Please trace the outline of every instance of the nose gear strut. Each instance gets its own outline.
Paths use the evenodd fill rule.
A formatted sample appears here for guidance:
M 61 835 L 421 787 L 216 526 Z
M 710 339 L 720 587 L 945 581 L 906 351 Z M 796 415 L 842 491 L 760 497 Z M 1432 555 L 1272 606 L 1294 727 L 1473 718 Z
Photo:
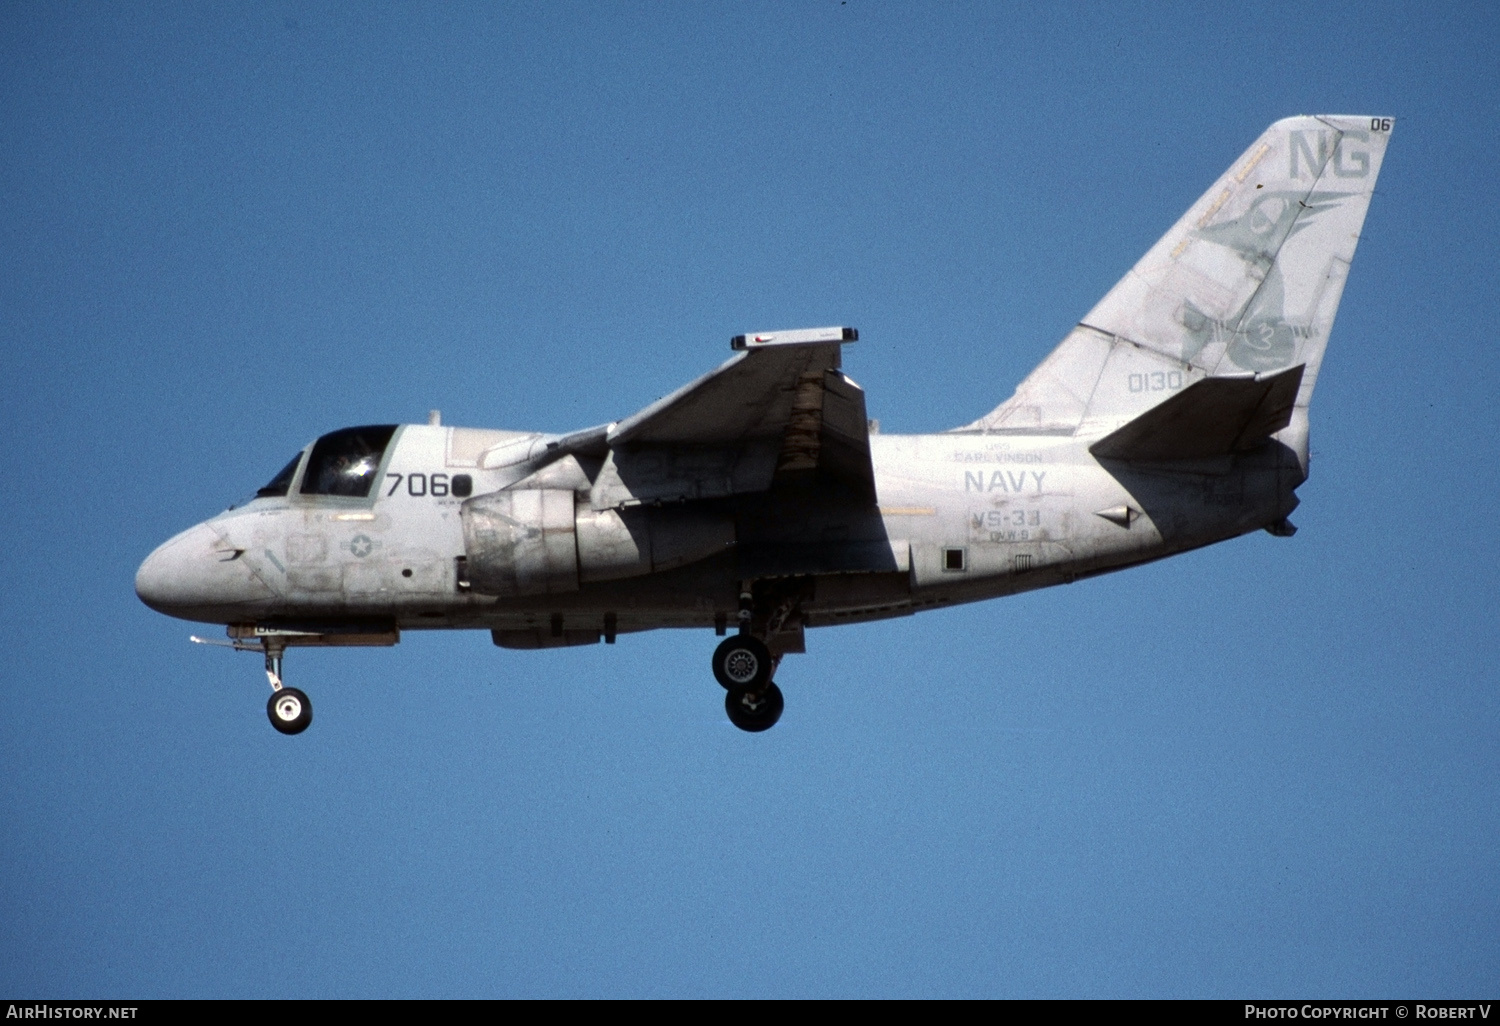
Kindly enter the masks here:
M 307 695 L 299 689 L 287 686 L 282 681 L 283 658 L 287 644 L 284 638 L 271 635 L 252 640 L 238 637 L 226 642 L 194 636 L 190 639 L 196 643 L 230 648 L 239 651 L 263 651 L 265 672 L 272 691 L 267 707 L 267 715 L 273 727 L 279 732 L 289 735 L 299 734 L 310 725 L 312 718 L 312 707 Z
M 298 689 L 285 686 L 281 680 L 282 661 L 286 645 L 281 638 L 265 637 L 261 640 L 265 651 L 265 671 L 272 689 L 272 694 L 267 705 L 267 713 L 273 727 L 281 733 L 291 735 L 300 733 L 310 724 L 312 717 L 312 706 L 305 693 Z

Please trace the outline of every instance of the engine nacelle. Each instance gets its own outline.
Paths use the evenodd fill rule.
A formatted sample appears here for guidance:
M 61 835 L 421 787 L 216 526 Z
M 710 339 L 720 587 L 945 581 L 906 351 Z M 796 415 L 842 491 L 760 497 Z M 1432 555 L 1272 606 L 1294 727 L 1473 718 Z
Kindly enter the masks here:
M 557 489 L 520 489 L 480 495 L 463 503 L 462 512 L 468 579 L 474 592 L 507 597 L 576 592 L 582 583 L 622 579 L 670 569 L 723 553 L 735 545 L 734 523 L 728 516 L 680 507 L 594 510 L 572 491 Z
M 477 592 L 505 597 L 564 593 L 578 590 L 579 579 L 574 520 L 574 492 L 542 488 L 494 492 L 467 500 L 461 510 L 470 587 Z
M 630 507 L 595 511 L 584 504 L 576 513 L 576 532 L 581 579 L 585 582 L 621 579 L 675 568 L 724 552 L 735 545 L 735 527 L 730 517 L 683 507 Z

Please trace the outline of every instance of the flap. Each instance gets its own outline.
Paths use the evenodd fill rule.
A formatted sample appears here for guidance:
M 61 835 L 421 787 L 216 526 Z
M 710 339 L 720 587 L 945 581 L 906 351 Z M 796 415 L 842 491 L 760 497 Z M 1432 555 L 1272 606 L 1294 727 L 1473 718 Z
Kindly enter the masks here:
M 863 390 L 840 372 L 840 342 L 796 343 L 745 348 L 721 366 L 610 428 L 607 438 L 611 456 L 594 488 L 593 507 L 606 508 L 630 502 L 704 498 L 769 489 L 777 479 L 797 479 L 814 484 L 833 479 L 873 502 L 874 484 Z
M 1093 444 L 1089 451 L 1098 458 L 1153 462 L 1221 456 L 1252 449 L 1289 424 L 1305 367 L 1299 365 L 1269 376 L 1215 377 L 1201 379 Z

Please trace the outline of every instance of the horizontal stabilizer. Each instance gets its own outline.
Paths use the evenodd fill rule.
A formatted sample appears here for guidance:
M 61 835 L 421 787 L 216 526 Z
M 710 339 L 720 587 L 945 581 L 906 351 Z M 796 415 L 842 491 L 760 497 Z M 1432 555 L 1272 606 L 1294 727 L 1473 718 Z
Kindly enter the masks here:
M 1200 380 L 1096 442 L 1089 451 L 1098 458 L 1153 462 L 1223 456 L 1253 448 L 1289 424 L 1305 368 L 1299 365 L 1269 376 L 1213 377 Z

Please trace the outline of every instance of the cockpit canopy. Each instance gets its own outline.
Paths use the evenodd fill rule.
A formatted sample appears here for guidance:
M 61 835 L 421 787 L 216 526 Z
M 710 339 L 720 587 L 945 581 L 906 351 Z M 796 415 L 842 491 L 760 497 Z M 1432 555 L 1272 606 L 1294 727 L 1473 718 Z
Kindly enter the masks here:
M 303 454 L 300 452 L 268 483 L 255 492 L 255 498 L 274 497 L 285 497 L 288 492 Z
M 347 428 L 324 435 L 314 443 L 303 472 L 300 494 L 364 498 L 369 495 L 386 449 L 398 425 L 377 425 Z M 265 486 L 257 491 L 256 497 L 283 497 L 288 494 L 301 458 L 300 453 Z

